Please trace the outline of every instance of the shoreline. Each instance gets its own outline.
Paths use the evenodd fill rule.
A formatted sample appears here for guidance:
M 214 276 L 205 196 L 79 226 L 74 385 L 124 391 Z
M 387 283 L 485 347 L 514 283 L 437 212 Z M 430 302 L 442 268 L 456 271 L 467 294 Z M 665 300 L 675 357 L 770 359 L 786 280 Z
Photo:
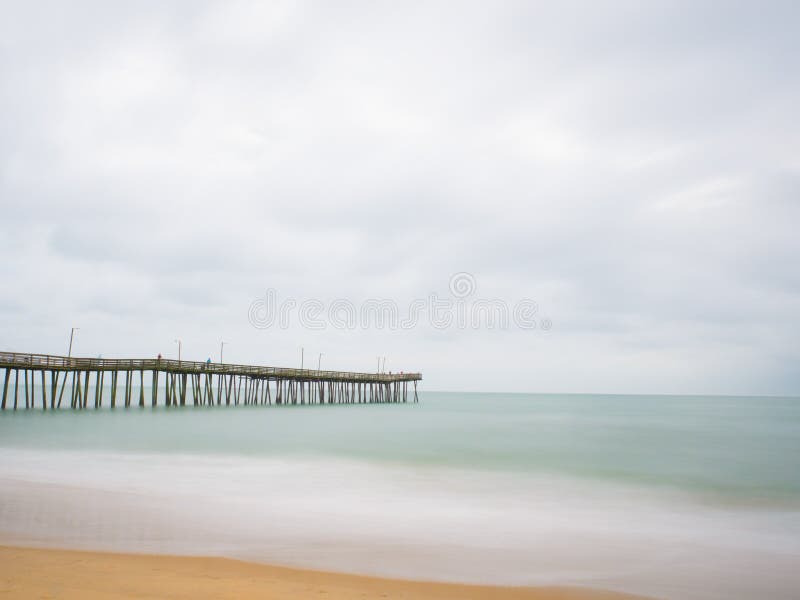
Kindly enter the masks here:
M 158 597 L 181 598 L 324 598 L 328 600 L 348 600 L 352 598 L 391 598 L 433 600 L 489 599 L 514 600 L 643 600 L 647 597 L 587 588 L 565 587 L 518 587 L 460 584 L 386 578 L 270 565 L 218 557 L 206 557 L 121 553 L 0 545 L 0 595 L 4 598 L 56 597 L 60 598 L 111 599 Z

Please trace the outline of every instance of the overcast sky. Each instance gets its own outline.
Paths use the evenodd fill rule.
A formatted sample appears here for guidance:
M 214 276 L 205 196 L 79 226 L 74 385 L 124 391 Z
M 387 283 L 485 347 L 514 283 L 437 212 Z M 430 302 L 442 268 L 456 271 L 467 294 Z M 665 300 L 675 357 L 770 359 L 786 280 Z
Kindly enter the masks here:
M 376 370 L 378 355 L 387 355 L 386 370 L 423 371 L 425 389 L 566 392 L 800 394 L 800 3 L 606 2 L 263 2 L 102 2 L 0 2 L 0 349 L 66 354 L 70 327 L 78 326 L 74 355 L 113 357 L 175 356 L 180 337 L 185 359 L 218 359 L 220 340 L 226 340 L 225 361 L 299 366 L 301 346 L 308 365 L 351 370 Z M 403 310 L 416 299 L 453 297 L 448 280 L 456 272 L 470 273 L 476 289 L 464 300 L 536 301 L 535 328 L 435 327 L 423 318 L 415 328 L 307 328 L 294 317 L 286 326 L 253 327 L 250 317 L 271 289 L 282 300 L 350 301 L 357 308 L 370 299 L 394 300 Z

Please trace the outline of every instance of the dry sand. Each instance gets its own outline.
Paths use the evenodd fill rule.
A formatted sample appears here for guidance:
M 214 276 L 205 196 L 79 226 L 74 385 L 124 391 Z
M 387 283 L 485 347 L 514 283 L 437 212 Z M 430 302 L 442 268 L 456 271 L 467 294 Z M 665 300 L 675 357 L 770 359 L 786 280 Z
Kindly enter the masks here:
M 524 588 L 480 586 L 397 580 L 271 566 L 221 558 L 124 554 L 10 547 L 0 546 L 0 598 L 72 598 L 79 599 L 164 598 L 179 599 L 230 598 L 346 600 L 357 599 L 419 599 L 442 600 L 487 599 L 512 600 L 600 600 L 633 599 L 635 596 L 599 591 L 558 588 Z

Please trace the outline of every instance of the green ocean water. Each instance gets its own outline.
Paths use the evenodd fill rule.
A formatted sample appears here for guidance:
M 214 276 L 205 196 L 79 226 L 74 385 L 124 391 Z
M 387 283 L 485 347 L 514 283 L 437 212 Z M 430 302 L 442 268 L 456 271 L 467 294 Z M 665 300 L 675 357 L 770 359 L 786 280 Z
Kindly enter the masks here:
M 6 411 L 0 415 L 0 543 L 159 553 L 219 555 L 271 563 L 390 576 L 480 583 L 586 585 L 668 598 L 718 600 L 736 598 L 795 599 L 800 580 L 800 398 L 442 393 L 426 392 L 419 404 L 93 408 L 83 411 Z
M 0 414 L 0 448 L 197 454 L 206 456 L 317 457 L 350 459 L 369 463 L 451 468 L 566 477 L 590 481 L 636 485 L 702 494 L 718 501 L 800 503 L 800 398 L 444 393 L 423 393 L 420 404 L 378 405 L 139 408 L 77 411 L 19 411 Z

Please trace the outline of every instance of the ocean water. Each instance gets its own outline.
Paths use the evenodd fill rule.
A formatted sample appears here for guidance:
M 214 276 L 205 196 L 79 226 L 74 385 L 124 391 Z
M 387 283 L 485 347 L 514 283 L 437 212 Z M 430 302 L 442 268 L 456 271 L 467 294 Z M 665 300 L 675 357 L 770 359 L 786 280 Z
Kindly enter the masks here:
M 800 598 L 800 398 L 431 393 L 427 392 L 419 404 L 377 405 L 146 408 L 0 413 L 0 543 L 227 556 L 265 562 L 391 576 L 480 583 L 583 585 L 674 598 Z

